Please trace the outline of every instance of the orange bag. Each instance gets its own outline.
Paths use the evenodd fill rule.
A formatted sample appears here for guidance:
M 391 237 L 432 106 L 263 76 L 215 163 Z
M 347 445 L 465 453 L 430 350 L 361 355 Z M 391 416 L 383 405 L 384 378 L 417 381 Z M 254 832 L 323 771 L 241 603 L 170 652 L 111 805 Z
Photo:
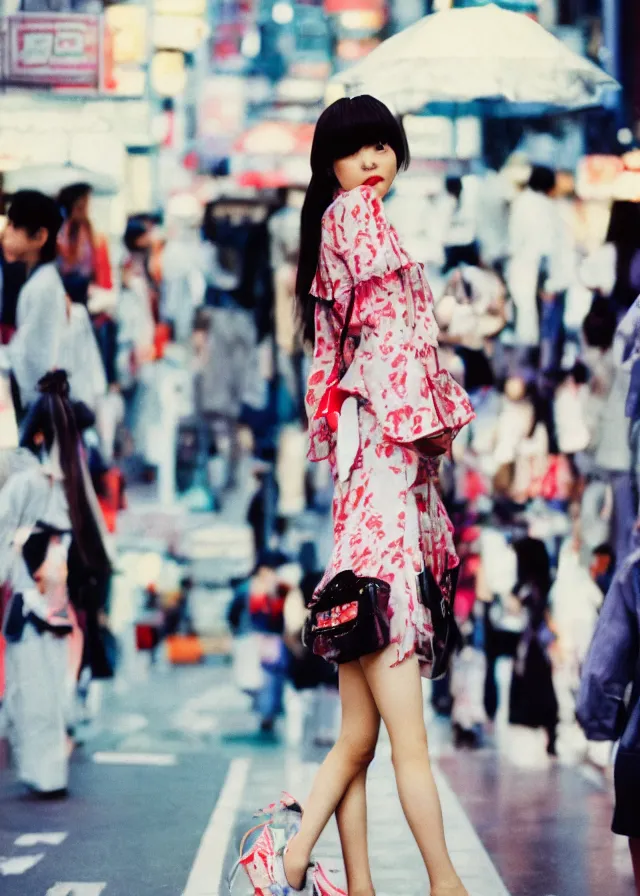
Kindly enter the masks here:
M 202 644 L 199 638 L 194 635 L 175 635 L 166 637 L 166 642 L 167 656 L 170 662 L 175 665 L 194 665 L 202 662 L 204 656 L 204 652 Z

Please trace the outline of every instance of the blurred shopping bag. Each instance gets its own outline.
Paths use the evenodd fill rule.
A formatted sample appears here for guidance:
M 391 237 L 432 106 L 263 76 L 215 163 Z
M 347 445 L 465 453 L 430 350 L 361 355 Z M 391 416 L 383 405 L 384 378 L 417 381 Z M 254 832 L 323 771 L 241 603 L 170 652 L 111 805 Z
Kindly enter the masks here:
M 234 679 L 237 686 L 240 690 L 250 693 L 255 693 L 261 690 L 264 679 L 264 674 L 261 661 L 261 639 L 258 633 L 249 633 L 234 638 L 232 644 L 232 655 Z
M 151 611 L 144 614 L 136 623 L 135 629 L 136 639 L 136 646 L 139 651 L 153 651 L 160 644 L 162 630 L 164 625 L 164 616 L 161 611 Z
M 17 448 L 19 439 L 15 409 L 12 394 L 10 378 L 0 373 L 0 448 Z
M 166 638 L 167 657 L 170 663 L 174 665 L 195 665 L 201 663 L 204 657 L 204 652 L 202 643 L 199 637 L 195 635 L 177 634 Z

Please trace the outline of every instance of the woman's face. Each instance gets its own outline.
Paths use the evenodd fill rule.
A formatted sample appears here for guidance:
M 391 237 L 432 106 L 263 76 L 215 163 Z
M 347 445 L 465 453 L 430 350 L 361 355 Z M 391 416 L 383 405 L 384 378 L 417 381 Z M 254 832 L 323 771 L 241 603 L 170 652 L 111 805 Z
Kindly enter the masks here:
M 73 206 L 71 217 L 75 222 L 83 222 L 88 220 L 89 214 L 90 196 L 87 194 L 77 199 Z
M 387 144 L 379 143 L 374 145 L 361 147 L 357 152 L 334 163 L 334 171 L 342 190 L 350 191 L 368 183 L 373 186 L 379 198 L 384 198 L 389 191 L 397 174 L 398 169 L 396 156 L 394 150 Z

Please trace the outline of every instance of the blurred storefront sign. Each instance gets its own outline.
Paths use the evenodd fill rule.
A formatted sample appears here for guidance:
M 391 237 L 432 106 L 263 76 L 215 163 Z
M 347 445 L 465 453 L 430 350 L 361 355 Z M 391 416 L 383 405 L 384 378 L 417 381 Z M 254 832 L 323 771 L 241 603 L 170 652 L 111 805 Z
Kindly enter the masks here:
M 112 54 L 114 63 L 118 65 L 135 64 L 141 65 L 145 62 L 147 53 L 147 39 L 148 17 L 146 8 L 138 5 L 118 4 L 108 7 L 105 13 L 105 23 L 111 33 L 113 46 Z
M 173 15 L 203 17 L 207 14 L 207 0 L 155 0 L 154 9 L 156 14 L 165 15 Z
M 636 151 L 623 156 L 592 155 L 582 158 L 578 164 L 576 180 L 576 190 L 579 197 L 586 200 L 625 201 L 640 202 L 640 160 Z
M 215 23 L 211 45 L 212 60 L 215 70 L 219 72 L 234 73 L 245 70 L 248 59 L 255 59 L 260 55 L 262 48 L 261 34 L 257 26 L 258 18 L 258 0 L 212 0 Z
M 145 7 L 137 5 L 117 4 L 107 8 L 105 15 L 103 88 L 105 92 L 120 96 L 139 97 L 144 96 L 146 85 L 146 77 L 145 66 L 147 54 L 148 15 Z
M 156 48 L 178 50 L 184 53 L 193 53 L 209 34 L 209 27 L 203 19 L 194 16 L 176 15 L 156 15 L 153 21 L 153 43 Z
M 272 189 L 291 186 L 307 186 L 311 175 L 309 160 L 314 131 L 314 124 L 280 121 L 267 121 L 252 127 L 235 141 L 231 158 L 231 172 L 239 184 L 260 189 Z
M 13 168 L 40 165 L 73 164 L 106 174 L 121 182 L 124 174 L 124 159 L 126 148 L 126 134 L 120 130 L 120 119 L 108 103 L 103 107 L 94 103 L 66 102 L 58 98 L 14 97 L 0 97 L 0 155 L 14 160 Z M 142 109 L 138 108 L 136 117 L 141 118 Z
M 276 87 L 276 97 L 279 102 L 286 103 L 314 104 L 322 101 L 324 95 L 325 85 L 324 80 L 317 78 L 288 77 L 281 80 Z
M 6 20 L 5 75 L 8 83 L 48 87 L 60 87 L 67 86 L 89 89 L 98 89 L 100 80 L 101 56 L 101 17 L 93 15 L 30 14 L 8 16 Z
M 235 152 L 251 154 L 280 155 L 309 155 L 315 128 L 314 124 L 295 124 L 288 122 L 269 122 L 265 121 L 252 128 L 240 137 L 235 143 L 233 148 Z
M 242 132 L 246 124 L 246 116 L 249 82 L 239 75 L 219 74 L 208 77 L 202 86 L 198 108 L 198 141 L 199 153 L 202 158 L 212 163 L 227 157 L 230 153 L 234 142 Z
M 176 97 L 184 91 L 187 83 L 187 75 L 184 56 L 181 52 L 171 50 L 156 52 L 153 58 L 151 68 L 151 82 L 154 90 L 160 97 Z
M 379 38 L 371 38 L 362 40 L 349 38 L 338 41 L 336 47 L 336 58 L 339 64 L 346 65 L 362 59 L 375 49 L 381 42 Z
M 324 0 L 324 9 L 327 14 L 334 15 L 350 11 L 361 12 L 384 12 L 386 8 L 386 4 L 385 0 Z
M 442 116 L 424 116 L 406 115 L 403 120 L 413 160 L 466 160 L 479 158 L 482 153 L 482 131 L 479 118 L 471 116 L 464 116 L 455 120 Z

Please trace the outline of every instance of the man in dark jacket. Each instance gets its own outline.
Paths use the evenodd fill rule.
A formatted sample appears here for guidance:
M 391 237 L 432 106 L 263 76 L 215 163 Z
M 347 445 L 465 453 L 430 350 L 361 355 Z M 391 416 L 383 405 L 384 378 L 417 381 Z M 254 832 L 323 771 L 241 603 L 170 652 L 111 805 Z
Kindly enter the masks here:
M 618 571 L 604 602 L 594 637 L 584 666 L 577 708 L 578 719 L 589 739 L 595 741 L 621 741 L 615 763 L 615 809 L 612 832 L 629 838 L 637 891 L 640 896 L 640 551 L 636 550 L 629 555 Z M 632 684 L 630 696 L 627 691 Z

